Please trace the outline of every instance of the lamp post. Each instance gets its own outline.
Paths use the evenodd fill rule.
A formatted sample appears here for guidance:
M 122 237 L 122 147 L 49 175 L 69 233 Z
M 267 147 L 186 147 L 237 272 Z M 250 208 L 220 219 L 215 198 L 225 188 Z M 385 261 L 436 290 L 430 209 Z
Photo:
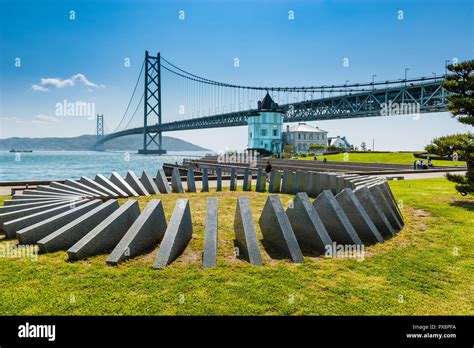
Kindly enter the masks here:
M 434 75 L 435 81 L 437 77 L 437 74 L 433 72 L 431 73 Z
M 405 87 L 407 84 L 407 80 L 406 82 L 407 78 L 407 71 L 411 69 L 407 68 L 405 68 L 405 79 L 404 77 L 405 83 Z
M 377 78 L 377 75 L 372 75 L 372 88 L 374 92 L 374 80 L 376 76 Z

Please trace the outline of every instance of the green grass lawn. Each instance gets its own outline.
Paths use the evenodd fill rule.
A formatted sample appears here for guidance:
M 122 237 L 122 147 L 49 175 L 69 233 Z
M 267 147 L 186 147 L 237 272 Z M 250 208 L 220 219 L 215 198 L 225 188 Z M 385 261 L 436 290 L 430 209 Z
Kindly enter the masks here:
M 318 160 L 321 160 L 325 157 L 329 161 L 344 161 L 357 162 L 380 163 L 400 164 L 404 164 L 413 165 L 413 161 L 418 159 L 411 153 L 398 153 L 394 152 L 380 153 L 371 153 L 347 153 L 347 158 L 344 153 L 334 154 L 330 155 L 318 156 Z M 452 166 L 456 165 L 461 166 L 465 166 L 465 161 L 456 161 L 458 162 L 439 160 L 433 160 L 433 166 Z M 305 160 L 313 160 L 313 156 L 308 157 L 301 157 L 298 159 Z M 427 162 L 425 159 L 425 163 Z
M 301 264 L 293 264 L 286 260 L 272 260 L 261 247 L 264 263 L 261 268 L 233 258 L 233 219 L 237 195 L 250 195 L 255 222 L 262 209 L 267 195 L 253 192 L 230 192 L 189 194 L 194 230 L 193 239 L 184 254 L 164 270 L 153 270 L 151 266 L 156 250 L 131 260 L 117 267 L 105 265 L 106 254 L 75 263 L 66 262 L 66 252 L 40 255 L 38 260 L 0 258 L 0 315 L 7 315 L 447 315 L 474 315 L 474 265 L 473 256 L 474 234 L 474 199 L 461 197 L 454 189 L 454 184 L 443 178 L 390 182 L 394 194 L 403 206 L 402 210 L 406 220 L 406 228 L 385 243 L 366 247 L 364 260 L 337 258 L 308 258 Z M 218 264 L 216 268 L 207 270 L 200 268 L 204 239 L 205 198 L 216 195 L 219 199 L 219 237 Z M 178 195 L 161 195 L 168 221 Z M 284 206 L 289 203 L 291 196 L 281 195 Z M 144 207 L 149 198 L 140 198 L 140 206 Z M 0 240 L 0 249 L 9 242 Z

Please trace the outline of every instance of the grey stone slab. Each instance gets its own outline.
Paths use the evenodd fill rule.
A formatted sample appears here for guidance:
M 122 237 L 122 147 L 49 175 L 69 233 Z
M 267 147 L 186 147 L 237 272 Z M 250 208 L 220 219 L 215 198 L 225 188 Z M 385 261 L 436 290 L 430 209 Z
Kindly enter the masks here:
M 62 196 L 58 197 L 57 195 L 27 195 L 21 194 L 23 195 L 13 195 L 11 201 L 7 202 L 7 204 L 19 204 L 27 202 L 36 202 L 41 201 L 56 200 L 60 199 L 69 200 L 73 200 L 82 199 L 82 197 L 76 196 Z
M 74 193 L 78 195 L 83 195 L 81 196 L 87 197 L 100 198 L 100 195 L 95 193 L 74 187 L 64 184 L 55 182 L 51 182 L 50 187 L 55 188 L 57 188 L 65 191 Z
M 171 188 L 168 181 L 165 173 L 163 169 L 161 168 L 159 169 L 158 169 L 156 177 L 155 182 L 161 194 L 171 194 L 172 192 Z
M 189 203 L 188 199 L 178 199 L 159 249 L 155 260 L 153 264 L 153 268 L 158 269 L 163 269 L 172 262 L 184 251 L 192 237 L 193 230 Z
M 3 229 L 8 237 L 11 238 L 15 237 L 16 232 L 24 228 L 44 220 L 61 213 L 75 208 L 88 202 L 88 199 L 72 202 L 68 202 L 61 205 L 56 205 L 46 210 L 43 210 L 14 219 L 3 223 Z
M 252 174 L 249 168 L 247 168 L 244 170 L 243 187 L 243 191 L 251 191 L 252 178 Z
M 329 179 L 329 186 L 328 190 L 330 190 L 333 194 L 333 195 L 337 194 L 338 186 L 338 178 L 337 174 L 331 173 L 328 175 Z
M 64 226 L 56 230 L 44 238 L 38 241 L 39 251 L 46 253 L 54 252 L 60 250 L 66 250 L 72 246 L 82 238 L 89 232 L 119 208 L 118 200 L 109 200 Z
M 45 186 L 39 185 L 36 189 L 37 192 L 44 192 L 53 194 L 70 195 L 76 195 L 86 197 L 91 197 L 92 199 L 92 195 L 88 194 L 80 193 L 71 189 L 66 189 L 49 186 Z
M 280 192 L 281 182 L 281 175 L 280 171 L 274 168 L 272 168 L 270 175 L 270 179 L 268 192 L 271 193 L 276 193 Z
M 308 196 L 312 197 L 316 197 L 317 195 L 317 188 L 318 190 L 317 183 L 317 173 L 313 172 L 308 172 L 307 175 L 307 181 L 308 185 L 307 190 L 306 192 Z
M 236 184 L 237 186 L 236 180 L 237 182 L 236 178 L 237 174 L 236 175 L 236 170 L 235 168 L 231 168 L 230 181 L 230 191 L 235 191 L 236 189 Z
M 295 172 L 285 169 L 283 172 L 281 190 L 282 193 L 293 194 L 295 193 Z
M 263 237 L 264 241 L 269 243 L 291 258 L 294 263 L 303 262 L 304 258 L 297 240 L 289 220 L 284 210 L 278 195 L 269 195 L 267 199 L 261 215 L 259 219 L 259 224 Z
M 160 192 L 155 182 L 150 174 L 145 170 L 142 173 L 140 180 L 143 185 L 150 194 L 159 194 Z
M 150 194 L 148 191 L 137 176 L 133 171 L 128 171 L 126 177 L 125 176 L 125 181 L 138 195 L 143 196 L 150 196 Z
M 80 182 L 85 185 L 92 188 L 104 193 L 110 197 L 114 198 L 118 198 L 119 197 L 118 193 L 114 191 L 87 177 L 83 176 L 80 178 Z
M 352 188 L 350 181 L 350 179 L 353 179 L 358 177 L 358 175 L 356 174 L 345 174 L 344 176 L 343 174 L 344 182 L 343 188 Z
M 248 197 L 238 197 L 234 220 L 235 242 L 238 249 L 238 255 L 254 265 L 262 265 L 262 261 L 260 252 L 251 209 Z
M 362 186 L 367 186 L 367 187 L 374 184 L 381 182 L 382 179 L 380 178 L 374 178 L 372 179 L 368 179 L 364 181 L 357 182 L 355 185 L 356 188 Z
M 256 192 L 265 192 L 266 190 L 266 175 L 263 170 L 262 168 L 259 168 L 257 173 L 256 188 Z
M 323 173 L 315 172 L 313 172 L 313 184 L 312 184 L 314 188 L 314 195 L 310 196 L 313 197 L 317 197 L 323 190 L 322 182 L 323 178 Z
M 347 188 L 339 192 L 335 197 L 361 239 L 366 244 L 373 244 L 377 242 L 383 243 L 384 239 L 362 205 L 353 192 L 352 189 Z
M 306 193 L 302 192 L 303 193 L 297 193 L 291 205 L 287 208 L 286 213 L 295 234 L 297 240 L 302 248 L 309 249 L 318 254 L 323 254 L 326 250 L 326 245 L 332 245 L 332 241 L 327 230 L 317 212 Z
M 367 187 L 372 194 L 392 226 L 396 231 L 403 229 L 403 225 L 398 219 L 398 217 L 391 207 L 390 204 L 378 184 L 374 184 Z
M 95 182 L 106 188 L 111 191 L 112 191 L 120 197 L 125 198 L 129 196 L 128 194 L 116 185 L 103 175 L 101 174 L 97 174 L 94 179 Z
M 377 202 L 367 187 L 363 186 L 358 188 L 353 191 L 357 198 L 364 208 L 374 224 L 385 239 L 385 237 L 389 237 L 395 235 L 395 231 Z
M 309 190 L 309 180 L 308 173 L 303 171 L 296 171 L 295 180 L 296 181 L 295 188 L 295 193 L 302 192 L 306 192 L 306 194 Z
M 209 187 L 208 172 L 208 168 L 203 168 L 202 171 L 202 192 L 209 192 Z
M 37 202 L 30 203 L 32 202 L 21 204 L 9 205 L 1 206 L 0 209 L 0 214 L 2 214 L 25 209 L 31 208 L 38 207 L 47 203 L 63 202 L 67 202 L 69 200 L 60 199 L 56 199 L 58 200 L 41 201 Z
M 78 260 L 110 251 L 116 246 L 140 214 L 140 211 L 138 201 L 134 200 L 128 200 L 98 225 L 71 247 L 67 251 L 69 260 Z
M 56 201 L 49 201 L 42 204 L 34 207 L 24 208 L 17 210 L 0 214 L 0 226 L 3 230 L 3 223 L 14 220 L 23 217 L 34 214 L 38 212 L 48 210 L 54 207 L 59 206 L 70 203 L 75 201 L 68 201 L 58 200 L 60 201 L 54 200 Z
M 172 191 L 175 193 L 184 193 L 184 189 L 183 188 L 181 179 L 180 174 L 178 168 L 174 168 L 172 172 L 171 183 Z
M 110 197 L 109 196 L 106 192 L 100 191 L 92 187 L 90 187 L 84 184 L 79 181 L 71 180 L 67 179 L 66 181 L 65 179 L 65 185 L 72 187 L 78 188 L 82 190 L 96 195 L 96 197 L 106 198 Z
M 336 190 L 336 194 L 340 192 L 344 189 L 345 189 L 346 183 L 345 183 L 346 181 L 344 177 L 344 175 L 336 175 L 336 184 L 337 182 Z
M 21 244 L 32 244 L 37 242 L 51 233 L 76 219 L 89 211 L 102 204 L 102 200 L 96 199 L 88 202 L 77 207 L 68 210 L 36 223 L 20 230 L 16 232 L 16 236 L 20 243 Z
M 324 225 L 333 241 L 339 244 L 350 245 L 362 245 L 363 243 L 359 236 L 358 236 L 351 223 L 330 190 L 325 190 L 317 197 L 313 204 Z
M 190 192 L 196 192 L 196 186 L 195 182 L 194 169 L 191 167 L 189 167 L 187 173 L 187 191 Z
M 113 171 L 110 177 L 110 181 L 113 183 L 122 190 L 129 196 L 138 197 L 140 196 L 126 181 L 125 179 L 121 177 L 119 173 Z
M 204 250 L 202 262 L 203 262 L 203 268 L 211 268 L 216 266 L 217 251 L 218 233 L 218 203 L 217 198 L 208 198 L 207 201 L 206 212 L 205 235 Z
M 24 190 L 23 193 L 24 195 L 45 196 L 63 197 L 70 196 L 82 196 L 80 197 L 84 196 L 77 193 L 69 192 L 71 193 L 59 192 L 57 191 L 58 189 L 47 187 L 39 187 L 35 190 L 31 189 Z
M 217 179 L 216 187 L 216 191 L 222 191 L 222 168 L 217 168 L 216 171 L 216 181 Z
M 319 173 L 320 184 L 320 188 L 321 192 L 318 195 L 324 191 L 326 190 L 330 190 L 330 174 L 326 173 Z
M 397 215 L 398 219 L 403 226 L 405 224 L 404 219 L 396 200 L 387 182 L 388 181 L 382 181 L 379 186 L 384 194 L 386 199 L 389 203 L 392 208 L 392 209 Z
M 115 265 L 127 259 L 134 257 L 155 246 L 161 241 L 167 228 L 167 224 L 164 213 L 162 202 L 155 199 L 150 201 L 138 218 L 137 218 L 106 260 L 107 264 Z

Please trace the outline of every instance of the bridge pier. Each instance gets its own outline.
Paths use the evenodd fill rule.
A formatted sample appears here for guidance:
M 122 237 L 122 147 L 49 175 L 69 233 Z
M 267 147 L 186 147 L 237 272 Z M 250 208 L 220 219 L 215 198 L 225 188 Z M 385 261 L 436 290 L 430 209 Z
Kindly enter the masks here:
M 138 154 L 144 154 L 146 155 L 151 154 L 155 154 L 159 155 L 166 154 L 167 152 L 166 150 L 160 149 L 139 149 L 138 152 Z
M 149 129 L 148 124 L 148 120 L 159 126 L 162 120 L 161 105 L 161 57 L 159 52 L 156 57 L 148 55 L 150 54 L 146 50 L 145 55 L 144 96 L 144 108 L 143 149 L 138 150 L 138 154 L 159 154 L 157 155 L 166 154 L 166 150 L 162 149 L 162 132 L 157 132 Z M 151 144 L 155 144 L 154 148 L 149 148 Z

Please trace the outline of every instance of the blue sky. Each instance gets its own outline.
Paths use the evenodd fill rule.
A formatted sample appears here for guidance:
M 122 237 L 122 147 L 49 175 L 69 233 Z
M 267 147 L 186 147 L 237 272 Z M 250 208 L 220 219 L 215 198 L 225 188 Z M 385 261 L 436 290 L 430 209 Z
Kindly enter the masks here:
M 115 129 L 126 107 L 139 71 L 145 50 L 160 52 L 178 66 L 211 79 L 244 85 L 313 85 L 369 81 L 375 73 L 378 81 L 403 77 L 405 67 L 410 68 L 408 76 L 430 76 L 443 73 L 445 60 L 456 58 L 460 61 L 474 58 L 474 33 L 473 1 L 430 1 L 413 0 L 401 1 L 256 1 L 153 1 L 147 0 L 123 1 L 47 1 L 0 0 L 0 68 L 1 80 L 0 137 L 23 136 L 37 137 L 52 136 L 72 136 L 95 133 L 95 120 L 88 117 L 57 117 L 56 103 L 80 101 L 93 102 L 97 112 L 104 114 L 107 130 Z M 370 145 L 374 138 L 376 149 L 399 150 L 419 150 L 435 136 L 469 130 L 450 117 L 448 113 L 422 114 L 419 120 L 409 116 L 316 122 L 310 122 L 330 132 L 328 136 L 345 135 L 355 146 L 364 141 Z M 227 148 L 244 148 L 247 142 L 246 127 L 166 133 L 216 150 Z M 239 69 L 233 66 L 235 56 L 241 61 Z M 185 20 L 179 20 L 179 10 L 185 11 Z M 343 57 L 349 58 L 349 67 L 343 67 Z M 288 20 L 289 10 L 294 11 L 294 20 Z M 75 20 L 70 20 L 70 10 L 75 11 Z M 398 11 L 403 11 L 403 20 L 397 19 Z M 130 59 L 130 67 L 123 66 L 126 58 Z

